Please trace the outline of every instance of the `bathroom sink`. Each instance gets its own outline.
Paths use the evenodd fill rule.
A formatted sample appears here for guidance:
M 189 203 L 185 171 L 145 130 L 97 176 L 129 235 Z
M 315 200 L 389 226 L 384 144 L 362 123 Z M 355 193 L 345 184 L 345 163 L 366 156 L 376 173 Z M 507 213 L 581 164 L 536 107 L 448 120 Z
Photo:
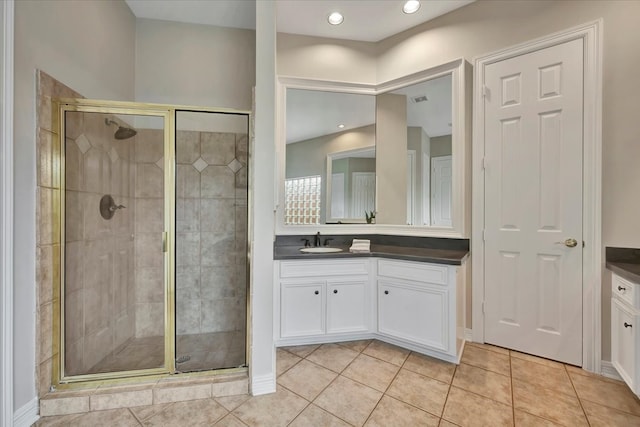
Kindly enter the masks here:
M 301 252 L 308 253 L 328 253 L 341 252 L 342 250 L 343 249 L 332 247 L 307 247 L 309 248 L 304 248 L 300 249 Z

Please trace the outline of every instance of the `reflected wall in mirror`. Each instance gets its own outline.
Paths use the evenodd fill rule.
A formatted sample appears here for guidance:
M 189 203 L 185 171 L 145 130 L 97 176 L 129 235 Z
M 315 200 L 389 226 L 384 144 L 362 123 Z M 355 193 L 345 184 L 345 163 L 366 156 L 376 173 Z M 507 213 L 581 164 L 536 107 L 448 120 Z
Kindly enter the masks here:
M 286 133 L 284 203 L 284 224 L 289 225 L 310 225 L 343 222 L 365 222 L 364 210 L 375 211 L 375 96 L 368 95 L 288 88 L 286 92 Z M 343 185 L 331 185 L 333 173 Z M 328 158 L 335 158 L 336 164 L 327 162 Z M 350 158 L 349 153 L 360 156 Z M 332 203 L 333 196 L 339 199 Z
M 387 224 L 400 224 L 443 227 L 452 227 L 452 77 L 450 73 L 440 77 L 407 86 L 378 96 L 378 113 L 377 122 L 379 130 L 378 143 L 381 152 L 386 152 L 377 159 L 380 169 L 380 205 L 379 222 Z M 402 130 L 406 130 L 406 137 L 402 134 Z M 406 163 L 406 173 L 402 168 Z M 406 188 L 406 193 L 398 190 Z M 406 196 L 406 204 L 401 203 Z

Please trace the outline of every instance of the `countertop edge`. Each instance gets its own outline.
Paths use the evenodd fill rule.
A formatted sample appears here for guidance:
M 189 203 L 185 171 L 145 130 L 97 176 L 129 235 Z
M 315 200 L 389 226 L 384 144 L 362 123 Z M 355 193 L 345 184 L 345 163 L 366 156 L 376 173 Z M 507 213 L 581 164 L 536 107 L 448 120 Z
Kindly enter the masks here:
M 626 263 L 607 261 L 606 264 L 606 268 L 617 274 L 622 277 L 635 283 L 640 285 L 640 274 L 634 272 L 624 267 Z M 635 264 L 627 264 L 630 265 L 637 265 Z M 640 265 L 638 268 L 640 269 Z
M 368 258 L 382 258 L 403 260 L 408 261 L 423 262 L 448 265 L 462 265 L 468 258 L 471 252 L 467 251 L 462 257 L 445 257 L 413 255 L 402 254 L 387 252 L 373 251 L 366 253 L 352 253 L 347 249 L 342 252 L 317 254 L 309 253 L 278 254 L 274 249 L 274 260 L 315 260 L 331 258 L 332 259 L 338 259 L 359 258 L 363 257 Z M 295 249 L 299 251 L 300 248 Z

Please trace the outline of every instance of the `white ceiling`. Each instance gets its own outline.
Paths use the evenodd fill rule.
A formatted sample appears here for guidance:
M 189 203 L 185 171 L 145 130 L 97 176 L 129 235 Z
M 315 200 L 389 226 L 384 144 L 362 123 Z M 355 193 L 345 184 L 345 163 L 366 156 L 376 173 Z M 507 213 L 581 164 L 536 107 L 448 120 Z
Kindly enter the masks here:
M 304 0 L 277 0 L 277 32 L 372 42 L 376 42 L 430 20 L 473 2 L 475 0 L 422 0 L 420 9 L 416 13 L 409 15 L 401 11 L 405 0 Z M 335 26 L 328 24 L 327 19 L 328 15 L 336 10 L 344 15 L 344 21 L 341 25 Z
M 281 32 L 333 38 L 376 42 L 473 2 L 475 0 L 422 0 L 421 8 L 415 13 L 410 15 L 402 13 L 403 0 L 277 0 L 277 31 Z M 255 0 L 125 0 L 136 17 L 143 18 L 239 28 L 255 29 Z M 328 25 L 327 16 L 334 11 L 340 11 L 344 16 L 344 22 L 338 26 Z
M 125 0 L 133 13 L 138 18 L 142 18 L 200 24 L 247 29 L 255 29 L 255 0 Z

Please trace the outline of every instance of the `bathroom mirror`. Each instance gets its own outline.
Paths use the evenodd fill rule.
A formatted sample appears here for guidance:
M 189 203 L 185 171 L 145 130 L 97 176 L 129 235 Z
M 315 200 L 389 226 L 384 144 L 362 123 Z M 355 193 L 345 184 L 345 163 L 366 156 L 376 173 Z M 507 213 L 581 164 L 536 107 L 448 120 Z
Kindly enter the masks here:
M 287 111 L 285 156 L 286 162 L 284 182 L 284 222 L 288 225 L 312 225 L 332 223 L 365 222 L 364 209 L 375 211 L 375 96 L 369 95 L 289 88 L 286 94 Z M 342 179 L 341 184 L 331 185 L 333 172 L 337 174 L 336 180 Z M 363 210 L 362 215 L 352 215 L 354 209 Z M 327 158 L 336 158 L 335 168 L 331 162 L 327 162 Z M 353 180 L 359 181 L 355 188 L 351 185 Z M 332 191 L 337 199 L 332 203 Z
M 381 132 L 377 143 L 382 147 L 393 147 L 393 152 L 377 159 L 382 171 L 388 171 L 389 175 L 395 180 L 395 185 L 388 187 L 382 184 L 380 196 L 380 215 L 378 219 L 380 223 L 423 226 L 452 227 L 452 77 L 450 73 L 439 77 L 403 87 L 377 96 L 378 100 L 379 118 L 378 122 Z M 399 188 L 406 188 L 406 205 L 401 204 Z M 402 167 L 402 158 L 406 159 L 406 171 Z M 406 129 L 406 138 L 400 136 L 403 128 Z M 392 198 L 397 200 L 392 203 L 386 202 Z M 384 130 L 394 128 L 387 134 Z
M 277 232 L 283 234 L 303 234 L 319 230 L 338 233 L 367 233 L 372 232 L 445 237 L 468 237 L 470 213 L 469 209 L 471 164 L 469 143 L 470 121 L 470 65 L 461 59 L 403 77 L 375 85 L 323 81 L 283 77 L 279 78 L 278 111 L 278 138 L 280 142 L 276 162 L 279 178 L 276 190 Z M 375 159 L 375 167 L 366 173 L 376 173 L 364 179 L 374 183 L 373 198 L 354 202 L 353 181 L 339 174 L 351 154 L 372 148 L 367 155 Z M 350 129 L 337 129 L 345 114 L 357 110 L 349 99 L 367 100 L 369 119 Z M 324 133 L 295 137 L 294 129 L 313 128 L 308 123 L 320 122 L 328 111 L 336 113 Z M 376 219 L 367 224 L 362 203 L 373 203 Z M 350 133 L 357 133 L 360 139 L 350 138 L 351 146 L 337 144 Z M 303 145 L 312 143 L 317 148 L 302 150 Z M 311 98 L 324 99 L 324 104 Z

